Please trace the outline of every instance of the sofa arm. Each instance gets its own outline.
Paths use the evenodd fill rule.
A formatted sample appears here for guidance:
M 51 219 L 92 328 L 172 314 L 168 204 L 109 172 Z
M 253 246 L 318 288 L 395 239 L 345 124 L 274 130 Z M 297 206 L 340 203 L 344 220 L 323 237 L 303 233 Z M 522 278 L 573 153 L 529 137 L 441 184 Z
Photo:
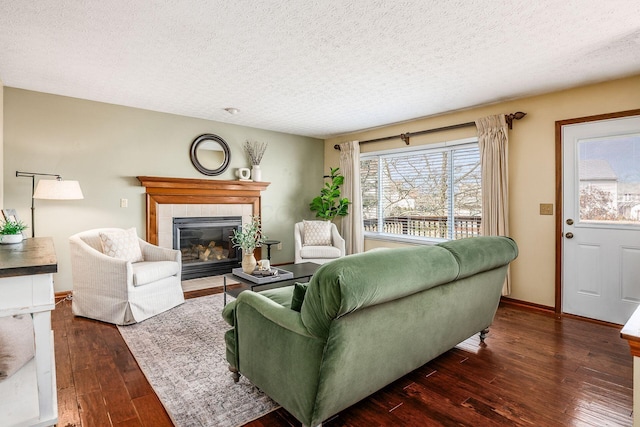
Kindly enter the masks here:
M 251 291 L 244 291 L 238 296 L 237 300 L 232 303 L 232 307 L 227 306 L 223 313 L 228 323 L 230 315 L 229 311 L 237 311 L 243 303 L 251 307 L 257 312 L 266 320 L 299 335 L 314 338 L 309 332 L 302 322 L 300 313 L 289 308 L 283 306 L 264 296 L 259 293 Z M 235 324 L 238 325 L 237 316 L 233 316 L 235 319 Z
M 302 323 L 299 313 L 277 303 L 258 293 L 246 291 L 239 295 L 235 308 L 236 325 L 235 330 L 237 365 L 240 374 L 244 375 L 253 384 L 285 408 L 305 425 L 311 425 L 316 401 L 316 395 L 319 385 L 321 368 L 326 341 L 310 335 Z
M 181 253 L 177 250 L 160 247 L 149 243 L 139 238 L 139 241 L 144 261 L 170 261 L 181 262 Z

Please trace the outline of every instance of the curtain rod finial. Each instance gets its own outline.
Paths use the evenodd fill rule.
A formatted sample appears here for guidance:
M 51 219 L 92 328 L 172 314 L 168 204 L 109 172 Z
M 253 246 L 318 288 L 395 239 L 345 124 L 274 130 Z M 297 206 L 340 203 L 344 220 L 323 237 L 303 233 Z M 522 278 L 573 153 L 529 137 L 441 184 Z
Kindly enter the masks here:
M 505 117 L 509 129 L 512 129 L 513 124 L 513 120 L 519 120 L 525 117 L 527 113 L 521 112 L 515 112 L 517 113 L 506 114 Z

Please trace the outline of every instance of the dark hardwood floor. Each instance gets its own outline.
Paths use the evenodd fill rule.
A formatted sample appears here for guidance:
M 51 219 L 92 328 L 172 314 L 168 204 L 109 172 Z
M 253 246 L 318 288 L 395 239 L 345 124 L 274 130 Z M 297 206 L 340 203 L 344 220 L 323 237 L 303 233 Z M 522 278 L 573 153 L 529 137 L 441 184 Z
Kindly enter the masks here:
M 474 337 L 325 422 L 326 427 L 358 426 L 632 426 L 632 361 L 627 342 L 619 337 L 619 328 L 568 318 L 557 320 L 548 314 L 511 306 L 500 306 L 485 346 Z M 69 427 L 132 426 L 172 426 L 170 419 L 114 326 L 92 320 L 72 317 L 70 301 L 61 301 L 52 315 L 55 344 L 59 407 L 59 426 Z M 246 425 L 254 427 L 298 426 L 298 422 L 282 408 Z M 195 297 L 216 292 L 216 290 L 191 292 L 187 297 Z

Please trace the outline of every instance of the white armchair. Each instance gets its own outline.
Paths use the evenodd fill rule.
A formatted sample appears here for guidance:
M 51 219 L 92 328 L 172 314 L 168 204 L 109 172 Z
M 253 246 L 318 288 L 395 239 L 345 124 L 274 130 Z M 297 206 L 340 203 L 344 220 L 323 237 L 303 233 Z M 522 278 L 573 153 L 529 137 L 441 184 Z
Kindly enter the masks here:
M 335 224 L 330 223 L 331 245 L 313 245 L 305 244 L 305 235 L 304 222 L 295 223 L 294 230 L 294 241 L 295 263 L 311 262 L 319 264 L 323 264 L 330 261 L 341 257 L 345 255 L 345 241 L 340 235 Z
M 111 233 L 125 230 L 114 228 L 104 228 L 81 232 L 70 237 L 71 259 L 73 290 L 72 308 L 74 315 L 81 316 L 120 325 L 124 325 L 136 323 L 174 307 L 184 302 L 184 296 L 181 285 L 181 255 L 179 251 L 152 245 L 137 237 L 142 256 L 142 261 L 134 262 L 116 258 L 103 253 L 100 233 Z

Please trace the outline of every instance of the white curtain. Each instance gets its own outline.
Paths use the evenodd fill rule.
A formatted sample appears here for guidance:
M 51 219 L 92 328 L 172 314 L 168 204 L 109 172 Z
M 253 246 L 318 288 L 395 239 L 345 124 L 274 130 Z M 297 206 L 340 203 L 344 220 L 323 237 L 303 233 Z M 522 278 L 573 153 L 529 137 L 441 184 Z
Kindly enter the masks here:
M 504 115 L 494 115 L 475 120 L 478 132 L 480 157 L 482 173 L 482 213 L 481 234 L 485 236 L 509 236 L 508 176 L 508 128 Z M 509 271 L 501 294 L 505 296 L 511 294 L 511 281 Z
M 340 172 L 344 177 L 344 183 L 342 189 L 342 197 L 348 198 L 351 203 L 349 207 L 349 213 L 341 220 L 341 234 L 345 241 L 346 254 L 354 254 L 363 252 L 364 248 L 364 236 L 362 220 L 360 174 L 360 149 L 358 141 L 351 141 L 340 144 Z

